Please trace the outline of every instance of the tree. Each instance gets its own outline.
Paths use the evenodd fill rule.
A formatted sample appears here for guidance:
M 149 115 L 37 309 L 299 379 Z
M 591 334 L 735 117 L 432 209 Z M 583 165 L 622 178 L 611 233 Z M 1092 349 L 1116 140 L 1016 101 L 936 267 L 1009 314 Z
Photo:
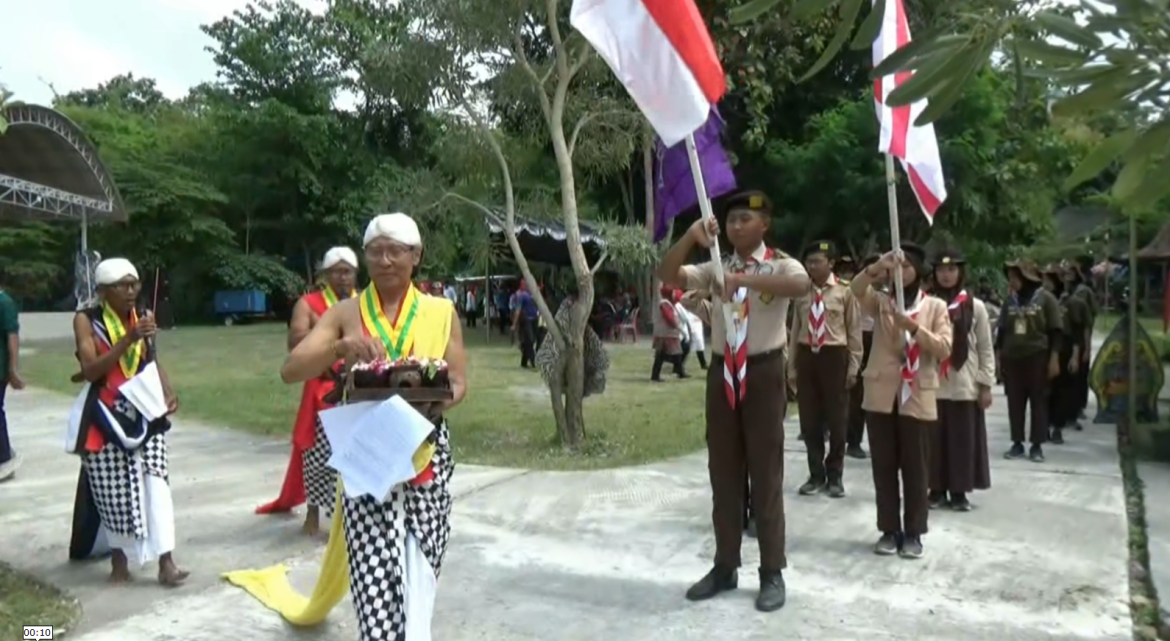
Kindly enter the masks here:
M 474 134 L 499 170 L 491 184 L 502 197 L 506 234 L 515 260 L 549 329 L 548 340 L 556 340 L 562 359 L 550 384 L 551 403 L 561 441 L 570 448 L 579 448 L 584 438 L 584 333 L 594 299 L 594 275 L 600 264 L 589 265 L 580 239 L 580 185 L 625 167 L 639 147 L 642 122 L 607 69 L 595 59 L 586 40 L 567 30 L 568 3 L 551 0 L 511 0 L 485 4 L 460 0 L 408 0 L 398 5 L 416 28 L 394 40 L 371 35 L 367 46 L 368 84 L 376 90 L 434 104 L 458 116 L 452 128 Z M 575 280 L 577 301 L 566 333 L 560 330 L 516 238 L 517 190 L 516 151 L 550 145 L 556 168 L 559 218 L 564 227 Z M 495 208 L 453 190 L 448 196 L 487 213 Z M 516 114 L 534 114 L 536 118 L 520 117 Z
M 1124 112 L 1130 115 L 1129 125 L 1100 143 L 1069 176 L 1064 188 L 1069 189 L 1095 177 L 1114 162 L 1121 168 L 1111 190 L 1116 201 L 1131 209 L 1147 208 L 1170 194 L 1170 182 L 1164 179 L 1170 171 L 1170 50 L 1170 15 L 1164 2 L 1145 0 L 1080 0 L 1076 7 L 1064 7 L 1048 0 L 1001 1 L 982 0 L 958 13 L 957 18 L 917 34 L 917 38 L 890 56 L 871 73 L 876 77 L 902 71 L 914 71 L 914 76 L 889 95 L 890 104 L 898 107 L 927 97 L 932 102 L 916 121 L 920 124 L 937 120 L 957 102 L 968 84 L 996 53 L 1008 58 L 1016 72 L 1021 95 L 1028 80 L 1042 81 L 1054 100 L 1051 108 L 1054 115 L 1074 115 Z M 850 37 L 864 0 L 841 0 L 841 21 L 837 33 L 809 74 L 814 74 L 832 59 Z M 853 39 L 854 46 L 866 47 L 877 34 L 886 0 L 877 0 Z M 780 4 L 780 0 L 752 0 L 733 11 L 736 23 L 756 20 Z M 837 0 L 808 0 L 793 5 L 798 18 L 812 16 L 838 4 Z

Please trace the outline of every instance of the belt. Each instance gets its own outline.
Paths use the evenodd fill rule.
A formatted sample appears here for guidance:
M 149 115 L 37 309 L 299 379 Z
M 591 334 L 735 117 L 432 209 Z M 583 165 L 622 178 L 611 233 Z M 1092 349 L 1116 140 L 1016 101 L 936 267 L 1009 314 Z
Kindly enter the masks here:
M 779 348 L 755 354 L 749 354 L 747 358 L 747 364 L 753 364 L 770 361 L 776 358 L 782 358 L 785 352 L 785 348 Z M 722 353 L 716 353 L 712 355 L 712 362 L 722 363 L 723 359 Z

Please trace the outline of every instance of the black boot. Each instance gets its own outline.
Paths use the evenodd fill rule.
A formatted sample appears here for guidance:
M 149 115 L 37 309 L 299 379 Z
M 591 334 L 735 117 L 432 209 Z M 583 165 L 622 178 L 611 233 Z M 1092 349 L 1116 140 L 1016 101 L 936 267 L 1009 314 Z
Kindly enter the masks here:
M 810 475 L 809 480 L 799 488 L 799 494 L 806 496 L 814 495 L 826 487 L 826 485 L 824 477 L 819 475 Z
M 653 382 L 661 382 L 661 371 L 666 359 L 665 353 L 661 350 L 656 350 L 652 367 L 651 380 Z
M 946 496 L 945 492 L 937 491 L 931 491 L 929 494 L 929 505 L 930 509 L 936 509 L 943 506 L 946 501 Z
M 846 492 L 843 484 L 842 473 L 838 471 L 829 474 L 828 489 L 829 496 L 832 498 L 842 498 L 846 496 Z
M 1028 458 L 1033 462 L 1044 462 L 1045 458 L 1041 446 L 1038 444 L 1033 444 L 1030 449 Z
M 756 600 L 756 610 L 763 612 L 770 612 L 775 611 L 783 607 L 786 601 L 786 587 L 781 570 L 772 571 L 761 568 L 759 572 L 760 580 L 760 590 Z
M 691 601 L 698 601 L 710 599 L 722 592 L 737 589 L 737 570 L 724 568 L 716 565 L 713 569 L 686 592 L 686 598 Z
M 851 458 L 863 460 L 868 458 L 868 455 L 861 445 L 849 445 L 845 454 Z
M 964 493 L 960 493 L 952 492 L 950 503 L 951 507 L 954 511 L 963 512 L 971 511 L 972 507 L 969 501 L 966 497 Z

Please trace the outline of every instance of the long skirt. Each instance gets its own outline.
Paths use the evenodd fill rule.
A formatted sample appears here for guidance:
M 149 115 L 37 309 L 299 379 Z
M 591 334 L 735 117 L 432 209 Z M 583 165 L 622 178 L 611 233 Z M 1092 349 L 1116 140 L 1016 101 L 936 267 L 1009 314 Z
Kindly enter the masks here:
M 141 565 L 173 550 L 175 543 L 173 501 L 169 485 L 167 448 L 165 436 L 160 434 L 150 437 L 139 449 L 128 452 L 110 442 L 97 452 L 87 453 L 83 458 L 89 489 L 110 548 L 122 550 L 130 560 L 135 560 Z
M 319 417 L 316 422 L 313 446 L 303 452 L 303 473 L 306 501 L 308 506 L 317 508 L 327 517 L 331 514 L 336 488 L 337 472 L 328 465 L 332 450 Z
M 357 498 L 343 497 L 344 531 L 348 553 L 351 593 L 357 617 L 361 641 L 404 641 L 409 638 L 428 638 L 437 582 L 450 535 L 450 516 L 452 501 L 449 485 L 454 468 L 446 424 L 438 428 L 437 448 L 432 459 L 434 479 L 418 486 L 408 483 L 394 487 L 385 503 L 365 494 Z
M 930 491 L 935 492 L 968 493 L 977 489 L 988 489 L 990 485 L 990 474 L 986 427 L 983 414 L 976 401 L 938 400 L 937 404 L 938 410 L 938 426 L 930 432 Z

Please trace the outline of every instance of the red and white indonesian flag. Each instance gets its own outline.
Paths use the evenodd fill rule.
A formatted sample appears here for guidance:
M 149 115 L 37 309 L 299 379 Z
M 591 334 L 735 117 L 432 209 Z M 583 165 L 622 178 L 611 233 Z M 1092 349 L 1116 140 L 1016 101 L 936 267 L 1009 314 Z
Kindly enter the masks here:
M 911 187 L 927 219 L 932 223 L 937 210 L 947 196 L 937 142 L 933 125 L 917 126 L 912 124 L 928 105 L 925 98 L 906 106 L 890 107 L 885 104 L 887 96 L 898 86 L 910 78 L 913 72 L 905 71 L 876 79 L 874 87 L 875 100 L 881 129 L 879 151 L 898 158 L 909 177 Z M 873 45 L 873 63 L 875 67 L 896 50 L 911 42 L 906 12 L 902 0 L 887 0 L 880 33 Z
M 710 35 L 693 0 L 574 0 L 571 11 L 571 23 L 591 44 L 612 69 L 651 124 L 668 149 L 705 124 L 711 108 L 726 92 L 725 77 Z

